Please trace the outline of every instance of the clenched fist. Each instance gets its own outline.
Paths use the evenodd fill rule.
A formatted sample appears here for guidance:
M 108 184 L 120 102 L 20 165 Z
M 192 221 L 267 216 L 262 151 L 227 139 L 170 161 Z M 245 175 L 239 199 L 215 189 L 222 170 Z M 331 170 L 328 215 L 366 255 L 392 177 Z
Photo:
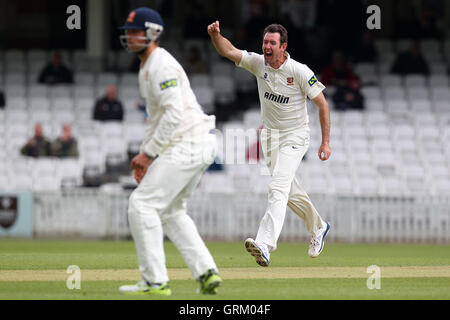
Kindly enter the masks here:
M 220 34 L 220 28 L 219 21 L 215 21 L 215 22 L 209 25 L 207 29 L 209 35 L 212 36 L 216 36 L 214 35 Z

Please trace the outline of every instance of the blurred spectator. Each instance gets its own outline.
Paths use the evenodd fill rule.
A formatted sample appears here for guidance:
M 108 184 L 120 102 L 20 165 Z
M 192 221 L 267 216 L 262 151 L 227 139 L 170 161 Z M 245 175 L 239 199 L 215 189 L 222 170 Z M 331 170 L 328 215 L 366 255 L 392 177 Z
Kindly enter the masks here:
M 339 86 L 333 96 L 333 100 L 335 105 L 335 110 L 342 110 L 342 111 L 351 109 L 356 110 L 364 110 L 364 97 L 360 91 L 360 81 L 357 79 L 352 79 L 347 86 Z
M 321 81 L 325 86 L 329 85 L 340 86 L 347 86 L 351 80 L 357 79 L 356 75 L 347 63 L 344 56 L 342 52 L 337 51 L 333 54 L 331 63 L 322 70 L 321 77 Z
M 249 51 L 257 52 L 261 52 L 262 49 L 261 46 L 263 31 L 267 26 L 273 22 L 270 18 L 267 13 L 268 11 L 267 4 L 262 2 L 249 7 L 250 11 L 249 13 L 250 15 L 249 19 L 245 22 L 243 30 L 241 30 L 243 39 Z
M 373 33 L 369 31 L 365 31 L 362 35 L 361 43 L 359 42 L 353 52 L 352 56 L 355 63 L 376 63 L 378 55 L 377 50 L 374 43 L 373 37 Z
M 117 95 L 117 87 L 114 85 L 109 85 L 106 90 L 105 96 L 99 99 L 95 104 L 93 118 L 98 121 L 108 121 L 112 120 L 121 121 L 123 120 L 124 113 L 122 103 L 118 100 Z
M 4 93 L 0 90 L 0 108 L 4 108 L 6 103 L 5 101 L 5 97 Z
M 445 21 L 443 18 L 443 14 L 445 14 L 445 6 L 443 0 L 421 0 L 421 11 L 419 16 L 422 26 L 422 38 L 442 39 L 444 35 L 445 25 Z
M 44 67 L 39 76 L 38 82 L 44 84 L 50 85 L 54 84 L 73 83 L 73 73 L 68 67 L 64 65 L 62 61 L 62 57 L 60 53 L 56 52 L 53 56 L 52 61 L 48 65 Z
M 188 54 L 185 65 L 185 69 L 188 75 L 193 74 L 207 74 L 208 72 L 208 64 L 202 59 L 200 50 L 197 46 L 193 46 L 189 48 Z
M 403 52 L 400 52 L 396 58 L 391 68 L 391 72 L 399 75 L 418 74 L 429 75 L 429 68 L 428 64 L 423 56 L 420 51 L 419 45 L 417 41 L 412 41 L 409 49 Z
M 46 156 L 51 156 L 51 143 L 44 137 L 42 125 L 40 123 L 36 123 L 35 128 L 35 134 L 26 144 L 26 145 L 21 148 L 21 154 L 27 156 L 36 158 Z
M 288 15 L 293 23 L 296 29 L 311 29 L 316 26 L 317 8 L 317 0 L 282 0 L 277 2 L 278 11 L 279 15 Z
M 395 35 L 398 39 L 415 37 L 416 38 L 420 38 L 422 33 L 422 29 L 421 24 L 419 20 L 418 13 L 418 9 L 415 8 L 413 3 L 409 0 L 405 2 L 400 1 L 394 2 L 394 6 L 396 6 L 394 22 L 395 24 Z
M 72 136 L 72 128 L 70 124 L 64 124 L 62 128 L 62 132 L 61 136 L 56 139 L 52 144 L 51 149 L 51 155 L 59 158 L 72 157 L 78 157 L 79 155 L 77 140 Z
M 204 6 L 200 2 L 194 1 L 189 6 L 189 13 L 185 18 L 185 22 L 183 30 L 184 30 L 183 36 L 187 39 L 208 39 L 209 37 L 205 31 L 207 26 L 211 23 L 209 16 L 206 14 Z

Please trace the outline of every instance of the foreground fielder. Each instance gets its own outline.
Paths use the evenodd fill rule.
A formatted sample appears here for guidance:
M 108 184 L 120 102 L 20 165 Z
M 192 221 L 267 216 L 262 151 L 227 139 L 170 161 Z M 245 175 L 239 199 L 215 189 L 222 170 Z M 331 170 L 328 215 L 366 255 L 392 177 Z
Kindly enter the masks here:
M 181 253 L 194 278 L 200 282 L 199 292 L 206 294 L 214 294 L 222 281 L 213 258 L 199 235 L 193 221 L 186 213 L 187 201 L 198 183 L 203 173 L 212 162 L 217 151 L 216 138 L 211 132 L 215 127 L 215 117 L 205 115 L 197 101 L 184 70 L 171 54 L 159 46 L 159 38 L 163 30 L 163 20 L 157 12 L 148 8 L 138 8 L 130 13 L 124 27 L 125 35 L 120 37 L 122 44 L 131 52 L 137 54 L 141 62 L 139 74 L 139 85 L 140 93 L 145 100 L 148 116 L 148 127 L 138 155 L 132 160 L 131 164 L 138 186 L 130 196 L 128 212 L 129 223 L 137 251 L 139 266 L 143 279 L 135 285 L 121 286 L 119 290 L 124 293 L 133 294 L 151 294 L 170 295 L 163 243 L 163 234 L 167 235 Z
M 269 25 L 263 32 L 263 55 L 236 49 L 229 41 L 220 34 L 219 22 L 217 21 L 208 26 L 208 33 L 217 51 L 240 67 L 244 68 L 256 76 L 262 112 L 262 119 L 264 128 L 261 132 L 261 139 L 264 156 L 272 177 L 269 185 L 268 204 L 265 214 L 262 220 L 255 240 L 249 238 L 245 242 L 245 247 L 261 266 L 269 266 L 270 252 L 275 250 L 284 221 L 287 205 L 305 222 L 307 230 L 312 234 L 308 253 L 310 257 L 317 257 L 323 249 L 324 239 L 330 228 L 329 223 L 322 220 L 305 191 L 300 187 L 295 175 L 301 161 L 309 146 L 309 131 L 306 103 L 307 96 L 318 106 L 322 133 L 322 143 L 319 149 L 319 157 L 323 162 L 330 157 L 329 137 L 330 125 L 328 104 L 322 92 L 325 87 L 316 78 L 313 73 L 307 66 L 292 59 L 286 51 L 287 45 L 287 31 L 283 26 L 275 24 Z

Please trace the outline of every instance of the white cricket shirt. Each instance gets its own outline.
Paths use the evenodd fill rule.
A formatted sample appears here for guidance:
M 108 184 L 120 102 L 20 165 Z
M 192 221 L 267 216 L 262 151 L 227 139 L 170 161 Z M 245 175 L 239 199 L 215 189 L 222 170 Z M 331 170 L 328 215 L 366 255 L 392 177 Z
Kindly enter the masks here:
M 294 60 L 286 53 L 287 58 L 283 64 L 277 69 L 272 68 L 271 66 L 265 63 L 263 55 L 249 52 L 242 50 L 242 58 L 238 66 L 247 70 L 256 76 L 257 80 L 262 116 L 262 121 L 265 128 L 283 130 L 289 131 L 298 129 L 308 125 L 307 103 L 307 97 L 313 99 L 326 88 L 322 83 L 318 81 L 314 74 L 309 67 Z
M 188 77 L 182 67 L 174 57 L 163 48 L 157 47 L 151 54 L 139 72 L 139 87 L 141 96 L 145 99 L 148 118 L 148 126 L 140 151 L 145 153 L 153 157 L 160 154 L 175 140 L 185 140 L 206 133 L 215 128 L 215 117 L 206 115 L 199 104 L 191 88 Z

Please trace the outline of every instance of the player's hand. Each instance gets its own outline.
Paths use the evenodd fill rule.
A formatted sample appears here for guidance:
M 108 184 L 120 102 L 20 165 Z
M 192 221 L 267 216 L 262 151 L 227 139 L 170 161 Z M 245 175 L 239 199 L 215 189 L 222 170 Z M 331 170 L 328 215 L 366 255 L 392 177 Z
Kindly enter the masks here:
M 138 185 L 139 185 L 141 181 L 145 175 L 146 171 L 142 170 L 134 169 L 133 172 L 134 177 Z
M 331 154 L 331 151 L 329 145 L 325 143 L 322 143 L 319 149 L 318 154 L 319 158 L 323 161 L 324 161 L 328 160 Z
M 141 152 L 133 158 L 130 165 L 132 170 L 140 170 L 145 172 L 152 163 L 153 161 L 154 160 L 145 154 L 146 153 Z
M 219 21 L 215 21 L 215 22 L 209 25 L 207 29 L 208 33 L 211 37 L 220 34 L 220 28 Z

